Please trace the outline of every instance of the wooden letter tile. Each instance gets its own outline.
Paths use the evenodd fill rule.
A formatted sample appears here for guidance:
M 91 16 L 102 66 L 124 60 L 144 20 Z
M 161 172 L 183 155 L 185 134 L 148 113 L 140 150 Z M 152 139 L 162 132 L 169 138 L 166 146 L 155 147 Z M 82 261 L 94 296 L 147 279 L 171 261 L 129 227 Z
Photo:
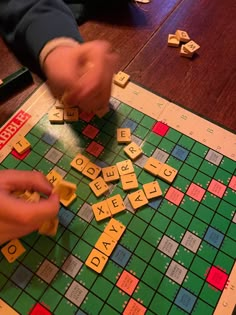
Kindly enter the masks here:
M 117 128 L 117 142 L 121 144 L 121 143 L 125 143 L 127 144 L 131 142 L 131 132 L 130 128 Z
M 132 173 L 134 172 L 134 168 L 131 160 L 129 158 L 128 160 L 120 161 L 122 162 L 117 162 L 116 165 L 118 169 L 118 171 L 120 175 L 124 175 L 127 174 Z
M 180 56 L 188 58 L 192 58 L 193 54 L 194 53 L 191 53 L 187 50 L 186 49 L 184 46 L 185 45 L 182 45 L 180 51 Z
M 44 222 L 41 226 L 38 231 L 39 234 L 50 236 L 55 236 L 57 232 L 59 221 L 57 217 L 52 219 L 51 219 Z
M 122 189 L 126 191 L 127 190 L 135 189 L 138 188 L 138 182 L 137 177 L 135 173 L 129 173 L 131 174 L 122 175 L 121 178 Z
M 178 47 L 180 43 L 180 42 L 175 34 L 169 34 L 168 37 L 168 46 L 174 47 Z
M 89 159 L 81 154 L 77 154 L 75 158 L 74 158 L 70 164 L 71 166 L 77 170 L 77 171 L 82 172 L 85 167 L 90 161 Z
M 95 164 L 91 162 L 89 162 L 89 164 L 88 162 L 82 172 L 82 174 L 93 180 L 97 178 L 99 175 L 101 171 L 101 167 L 100 167 Z
M 126 207 L 121 196 L 122 195 L 117 194 L 107 199 L 107 203 L 110 211 L 112 215 L 113 215 L 122 211 L 126 209 Z
M 18 239 L 14 239 L 5 245 L 1 250 L 2 253 L 8 261 L 10 263 L 12 263 L 20 256 L 26 251 L 22 244 L 21 243 Z
M 184 45 L 184 47 L 189 53 L 193 53 L 197 51 L 200 47 L 197 43 L 192 40 L 190 41 Z
M 131 143 L 124 148 L 124 152 L 128 155 L 131 160 L 134 160 L 140 156 L 143 152 L 142 149 L 135 143 L 133 142 Z
M 65 108 L 64 111 L 64 121 L 69 122 L 74 122 L 79 120 L 79 115 L 78 108 Z
M 85 263 L 88 267 L 94 270 L 95 272 L 100 273 L 101 273 L 106 264 L 108 257 L 102 253 L 98 250 L 94 248 L 91 252 L 87 259 Z
M 106 182 L 111 182 L 119 180 L 120 176 L 119 175 L 118 169 L 116 165 L 112 166 L 102 168 L 102 174 L 105 181 Z
M 119 238 L 120 239 L 126 228 L 122 223 L 117 220 L 113 218 L 111 218 L 104 230 L 104 234 L 105 233 L 109 235 L 115 240 L 118 242 Z
M 95 249 L 96 248 L 103 253 L 108 256 L 110 256 L 114 249 L 117 243 L 111 236 L 103 232 L 99 238 L 95 245 Z
M 89 183 L 89 185 L 92 190 L 97 197 L 99 197 L 103 194 L 107 192 L 109 189 L 108 185 L 106 183 L 102 177 L 100 176 L 96 178 L 96 179 Z
M 169 183 L 172 183 L 173 182 L 175 177 L 177 174 L 177 170 L 170 166 L 166 164 L 162 164 L 164 165 L 162 166 L 158 173 L 158 177 L 159 177 L 165 181 Z
M 163 165 L 163 163 L 152 157 L 149 157 L 144 166 L 144 169 L 148 172 L 155 176 L 159 175 L 158 174 L 158 173 Z
M 57 185 L 54 186 L 53 192 L 58 194 L 60 199 L 67 200 L 68 200 L 73 196 L 75 192 L 77 187 L 76 184 L 64 180 L 60 180 Z
M 57 124 L 64 123 L 64 110 L 60 108 L 52 108 L 48 113 L 48 118 L 50 122 L 50 123 L 54 124 L 53 123 Z
M 54 186 L 58 184 L 57 183 L 61 180 L 62 180 L 62 176 L 54 170 L 51 170 L 47 175 L 46 177 L 50 183 Z
M 128 82 L 130 78 L 131 77 L 127 74 L 121 71 L 119 71 L 114 77 L 114 83 L 119 86 L 124 88 Z
M 163 194 L 162 193 L 161 189 L 157 181 L 154 181 L 149 183 L 143 184 L 143 189 L 147 198 L 149 199 L 157 197 L 159 197 Z
M 100 221 L 106 218 L 111 217 L 111 212 L 110 212 L 108 204 L 106 200 L 103 200 L 103 201 L 96 203 L 92 205 L 92 208 L 96 221 Z
M 30 149 L 31 145 L 28 140 L 24 137 L 20 137 L 17 142 L 13 145 L 13 147 L 19 154 L 23 154 L 25 152 Z
M 134 209 L 137 209 L 143 206 L 144 205 L 148 204 L 148 200 L 145 195 L 144 191 L 141 189 L 129 194 L 128 193 L 128 198 L 131 204 Z
M 176 36 L 179 41 L 186 43 L 190 41 L 190 38 L 187 32 L 182 30 L 177 30 L 175 33 Z

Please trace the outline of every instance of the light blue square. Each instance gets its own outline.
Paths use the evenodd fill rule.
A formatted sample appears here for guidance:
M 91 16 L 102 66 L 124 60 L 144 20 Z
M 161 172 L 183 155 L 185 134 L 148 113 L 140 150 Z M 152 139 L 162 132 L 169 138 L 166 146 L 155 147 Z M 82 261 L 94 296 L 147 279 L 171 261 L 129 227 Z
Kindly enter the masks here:
M 111 257 L 112 260 L 119 265 L 124 268 L 127 264 L 130 258 L 131 254 L 131 252 L 127 250 L 127 249 L 120 245 L 117 245 L 117 246 L 113 253 Z
M 11 277 L 11 280 L 21 288 L 23 289 L 27 286 L 31 279 L 33 275 L 33 273 L 23 266 L 21 264 L 16 270 Z
M 182 161 L 184 161 L 187 157 L 189 153 L 190 152 L 186 149 L 178 145 L 176 145 L 173 150 L 171 154 L 173 154 L 171 155 Z
M 189 313 L 192 311 L 194 305 L 197 298 L 197 297 L 188 291 L 182 288 L 181 288 L 178 294 L 177 295 L 174 303 L 178 306 L 185 311 Z
M 219 248 L 223 240 L 224 236 L 221 232 L 218 231 L 211 227 L 209 227 L 205 235 L 204 240 L 206 241 L 210 244 L 216 247 L 217 248 Z

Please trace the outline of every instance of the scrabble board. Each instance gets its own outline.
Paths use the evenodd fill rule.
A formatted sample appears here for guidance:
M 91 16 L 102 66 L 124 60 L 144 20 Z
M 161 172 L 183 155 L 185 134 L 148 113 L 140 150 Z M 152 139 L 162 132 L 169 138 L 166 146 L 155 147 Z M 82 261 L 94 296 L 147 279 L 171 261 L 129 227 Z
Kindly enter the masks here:
M 111 100 L 111 110 L 102 118 L 82 113 L 78 122 L 51 125 L 46 114 L 56 103 L 45 84 L 35 91 L 0 130 L 0 169 L 39 170 L 46 175 L 54 170 L 67 180 L 77 185 L 76 198 L 68 207 L 61 205 L 59 213 L 59 227 L 55 237 L 42 236 L 36 232 L 16 241 L 7 248 L 8 258 L 20 252 L 20 256 L 11 263 L 0 252 L 0 314 L 61 315 L 120 315 L 181 315 L 186 314 L 203 315 L 231 315 L 235 309 L 236 293 L 236 155 L 236 135 L 188 111 L 182 107 L 129 81 L 125 88 L 114 85 Z M 127 159 L 123 144 L 117 143 L 116 134 L 117 128 L 130 128 L 132 140 L 142 149 L 142 154 L 132 162 L 140 190 L 147 183 L 157 181 L 163 194 L 137 209 L 132 207 L 127 196 L 130 192 L 122 189 L 120 180 L 109 184 L 109 191 L 98 198 L 89 187 L 90 179 L 70 166 L 78 152 L 100 167 L 108 167 Z M 100 236 L 113 219 L 125 227 L 122 235 L 114 246 L 102 270 L 98 272 L 88 266 L 86 262 Z M 92 210 L 92 205 L 118 194 L 125 203 L 125 210 L 103 220 L 97 221 Z M 173 183 L 167 182 L 146 171 L 144 165 L 150 156 L 178 170 Z M 24 136 L 32 147 L 20 155 L 11 149 L 17 138 Z M 93 264 L 98 265 L 100 261 L 97 257 Z

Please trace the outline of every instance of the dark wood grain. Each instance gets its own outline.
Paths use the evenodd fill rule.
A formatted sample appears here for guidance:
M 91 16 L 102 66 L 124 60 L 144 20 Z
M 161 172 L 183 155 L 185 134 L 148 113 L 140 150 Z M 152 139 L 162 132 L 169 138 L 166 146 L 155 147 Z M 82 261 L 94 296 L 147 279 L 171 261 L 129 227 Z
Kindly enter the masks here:
M 134 5 L 127 11 L 104 15 L 85 24 L 79 28 L 85 40 L 105 39 L 110 41 L 114 49 L 119 53 L 120 57 L 118 68 L 130 74 L 133 81 L 144 86 L 153 91 L 203 116 L 232 130 L 236 130 L 236 108 L 234 100 L 236 99 L 235 76 L 235 63 L 236 49 L 234 37 L 234 32 L 236 28 L 234 0 L 223 1 L 219 0 L 171 0 L 173 1 L 152 0 L 150 4 L 140 6 Z M 193 59 L 187 59 L 179 56 L 179 48 L 172 48 L 167 46 L 167 37 L 169 33 L 173 33 L 177 29 L 184 29 L 202 47 Z M 22 92 L 18 94 L 0 106 L 0 124 L 4 122 L 33 90 L 38 84 L 36 76 L 36 83 Z M 1 58 L 0 77 L 2 78 L 17 70 L 20 66 L 16 59 L 7 48 L 5 44 L 0 40 L 0 54 Z

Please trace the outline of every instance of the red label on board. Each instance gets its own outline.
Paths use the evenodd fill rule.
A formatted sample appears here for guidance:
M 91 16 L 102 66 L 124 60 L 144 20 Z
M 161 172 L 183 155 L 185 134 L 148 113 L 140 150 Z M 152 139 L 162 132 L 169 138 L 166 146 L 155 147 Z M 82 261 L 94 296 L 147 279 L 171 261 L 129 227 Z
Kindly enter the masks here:
M 18 133 L 18 132 L 22 127 L 31 117 L 31 115 L 22 110 L 20 110 L 20 111 L 16 113 L 14 117 L 1 129 L 0 130 L 0 150 L 11 140 L 14 135 Z

